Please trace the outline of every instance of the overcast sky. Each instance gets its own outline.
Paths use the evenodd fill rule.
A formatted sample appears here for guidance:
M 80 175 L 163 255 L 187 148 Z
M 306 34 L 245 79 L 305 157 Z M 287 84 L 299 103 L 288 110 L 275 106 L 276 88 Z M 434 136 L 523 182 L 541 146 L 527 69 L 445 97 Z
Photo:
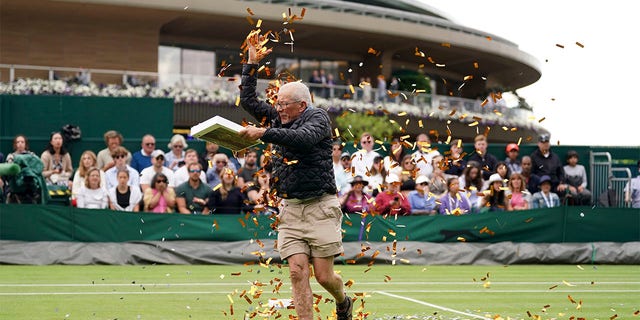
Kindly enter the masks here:
M 525 98 L 533 108 L 537 119 L 546 118 L 541 124 L 551 132 L 551 142 L 566 145 L 595 145 L 640 146 L 640 85 L 640 50 L 635 49 L 638 45 L 640 23 L 634 1 L 580 1 L 546 0 L 534 1 L 488 0 L 478 1 L 420 0 L 448 14 L 457 23 L 505 38 L 519 45 L 520 49 L 539 59 L 542 67 L 542 78 L 532 85 L 518 90 L 519 95 Z M 580 48 L 576 42 L 583 44 L 585 48 Z M 556 44 L 564 45 L 564 49 L 558 48 Z

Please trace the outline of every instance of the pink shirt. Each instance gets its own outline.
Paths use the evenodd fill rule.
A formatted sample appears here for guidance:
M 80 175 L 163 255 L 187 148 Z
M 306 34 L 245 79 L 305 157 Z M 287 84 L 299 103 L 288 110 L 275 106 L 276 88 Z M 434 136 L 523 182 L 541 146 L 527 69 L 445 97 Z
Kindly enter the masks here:
M 152 210 L 152 212 L 157 213 L 166 213 L 167 211 L 167 203 L 163 195 L 160 195 L 160 197 L 157 204 Z M 158 192 L 158 190 L 152 189 L 153 195 L 155 196 Z
M 510 201 L 511 203 L 512 208 L 519 207 L 524 207 L 526 203 L 525 199 L 522 192 L 518 192 L 516 193 L 512 193 Z

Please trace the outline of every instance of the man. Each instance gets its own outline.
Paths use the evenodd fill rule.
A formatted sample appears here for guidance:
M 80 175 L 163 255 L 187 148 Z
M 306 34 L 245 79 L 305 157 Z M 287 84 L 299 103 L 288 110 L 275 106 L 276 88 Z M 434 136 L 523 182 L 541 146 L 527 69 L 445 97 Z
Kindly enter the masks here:
M 111 155 L 114 150 L 122 144 L 123 140 L 123 136 L 118 132 L 114 130 L 110 130 L 104 133 L 104 137 L 105 143 L 107 147 L 98 152 L 97 157 L 97 167 L 105 172 L 115 166 L 115 162 Z M 126 159 L 126 163 L 130 164 L 132 156 L 128 152 Z
M 525 180 L 524 183 L 524 187 L 532 194 L 538 192 L 539 190 L 538 186 L 540 177 L 532 173 L 532 162 L 530 156 L 523 156 L 521 162 L 522 171 L 520 172 Z
M 624 190 L 625 192 L 625 202 L 630 203 L 632 208 L 640 208 L 640 160 L 637 164 L 638 166 L 638 171 L 639 175 L 631 180 L 631 183 L 626 185 Z
M 361 134 L 360 143 L 361 149 L 360 149 L 354 153 L 351 162 L 352 171 L 355 176 L 359 175 L 365 177 L 369 176 L 368 172 L 373 164 L 373 159 L 378 156 L 381 156 L 377 152 L 373 151 L 373 149 L 375 142 L 373 138 L 370 133 L 366 132 Z
M 552 184 L 551 179 L 548 175 L 545 175 L 540 178 L 539 183 L 539 187 L 540 191 L 533 194 L 532 198 L 531 203 L 533 209 L 542 208 L 547 208 L 558 207 L 560 204 L 560 200 L 559 196 L 555 193 L 551 191 Z
M 206 215 L 211 214 L 207 204 L 212 192 L 210 188 L 200 180 L 200 175 L 202 171 L 200 164 L 196 161 L 185 166 L 189 173 L 189 180 L 177 186 L 175 190 L 177 211 L 182 214 L 201 214 Z
M 252 126 L 245 127 L 239 132 L 245 138 L 261 140 L 274 145 L 271 160 L 274 182 L 273 187 L 283 200 L 281 206 L 278 237 L 278 248 L 281 258 L 288 260 L 296 313 L 299 320 L 313 320 L 313 296 L 310 285 L 310 261 L 313 265 L 316 280 L 335 298 L 337 319 L 342 320 L 352 319 L 353 302 L 345 293 L 341 277 L 333 271 L 334 257 L 343 253 L 341 229 L 342 215 L 332 168 L 331 152 L 332 136 L 330 118 L 325 110 L 311 106 L 311 95 L 307 86 L 299 82 L 286 83 L 279 88 L 275 108 L 264 101 L 259 101 L 256 92 L 258 63 L 272 50 L 262 47 L 267 38 L 254 31 L 247 36 L 248 64 L 243 66 L 242 75 L 241 106 L 260 122 L 264 119 L 271 127 L 263 128 Z
M 440 155 L 439 151 L 431 149 L 431 145 L 430 140 L 427 134 L 421 132 L 416 138 L 416 145 L 417 149 L 411 156 L 412 161 L 416 164 L 417 171 L 417 175 L 421 175 L 430 176 L 433 172 L 433 167 L 432 160 L 434 156 Z
M 521 173 L 522 171 L 521 162 L 518 158 L 519 154 L 519 146 L 515 143 L 509 143 L 506 147 L 505 152 L 506 150 L 507 157 L 505 158 L 505 162 L 508 168 L 510 173 Z
M 539 136 L 538 143 L 538 148 L 530 155 L 532 163 L 532 173 L 537 175 L 540 177 L 546 175 L 550 177 L 551 185 L 551 192 L 556 193 L 563 200 L 567 186 L 565 182 L 565 176 L 562 162 L 557 154 L 551 151 L 550 146 L 550 136 L 547 134 L 543 134 Z
M 136 152 L 132 155 L 131 166 L 139 172 L 148 167 L 152 166 L 151 159 L 151 154 L 155 149 L 156 144 L 155 139 L 152 135 L 148 134 L 143 136 L 141 144 L 142 149 Z
M 474 144 L 475 152 L 470 155 L 467 161 L 475 161 L 480 163 L 483 180 L 487 181 L 495 170 L 496 166 L 498 162 L 497 158 L 491 154 L 487 153 L 487 137 L 483 134 L 478 134 L 474 139 Z
M 175 187 L 174 178 L 174 172 L 169 168 L 164 166 L 165 158 L 165 153 L 159 149 L 152 152 L 151 157 L 152 166 L 146 168 L 141 171 L 140 176 L 140 185 L 143 193 L 149 187 L 154 176 L 158 173 L 163 173 L 167 178 L 168 182 L 167 187 Z
M 117 173 L 119 169 L 127 170 L 129 173 L 129 179 L 128 184 L 129 186 L 138 188 L 140 187 L 139 178 L 139 172 L 130 166 L 126 164 L 126 158 L 129 153 L 127 149 L 121 146 L 117 146 L 112 152 L 111 157 L 115 160 L 115 165 L 110 169 L 105 172 L 106 187 L 108 191 L 113 187 L 118 185 Z
M 190 174 L 188 171 L 187 166 L 192 163 L 198 162 L 198 152 L 194 149 L 187 149 L 185 152 L 185 158 L 184 156 L 185 165 L 180 168 L 174 172 L 174 181 L 175 187 L 189 180 Z M 206 177 L 205 170 L 201 170 L 200 175 L 200 180 L 205 184 L 208 182 Z
M 238 177 L 237 184 L 238 188 L 244 188 L 245 184 L 254 180 L 254 176 L 259 169 L 257 164 L 258 158 L 258 152 L 254 149 L 250 149 L 245 152 L 244 159 L 244 165 L 238 170 L 237 177 Z

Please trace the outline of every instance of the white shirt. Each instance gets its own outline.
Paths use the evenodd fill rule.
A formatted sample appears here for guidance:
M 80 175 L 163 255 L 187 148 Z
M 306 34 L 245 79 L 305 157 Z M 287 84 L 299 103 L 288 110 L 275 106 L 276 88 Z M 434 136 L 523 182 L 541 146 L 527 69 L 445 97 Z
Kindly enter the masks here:
M 91 189 L 85 187 L 87 186 L 82 186 L 80 191 L 76 194 L 77 200 L 77 208 L 98 209 L 104 209 L 108 207 L 108 193 L 105 188 Z
M 105 174 L 106 182 L 106 186 L 107 190 L 113 187 L 118 185 L 117 175 L 118 167 L 113 167 L 106 171 Z M 128 185 L 134 187 L 140 187 L 139 176 L 139 172 L 131 166 L 127 165 L 127 169 L 129 172 L 129 178 Z
M 373 161 L 375 157 L 379 156 L 379 154 L 373 150 L 368 152 L 363 149 L 357 151 L 352 158 L 351 167 L 353 167 L 355 172 L 353 176 L 361 175 L 359 176 L 365 177 L 367 176 L 366 172 L 367 173 L 373 165 Z
M 155 176 L 156 172 L 154 169 L 154 166 L 144 168 L 140 174 L 140 185 L 150 185 L 153 177 Z M 175 183 L 174 174 L 173 170 L 170 169 L 163 165 L 161 172 L 167 177 L 168 181 L 168 187 L 176 187 Z

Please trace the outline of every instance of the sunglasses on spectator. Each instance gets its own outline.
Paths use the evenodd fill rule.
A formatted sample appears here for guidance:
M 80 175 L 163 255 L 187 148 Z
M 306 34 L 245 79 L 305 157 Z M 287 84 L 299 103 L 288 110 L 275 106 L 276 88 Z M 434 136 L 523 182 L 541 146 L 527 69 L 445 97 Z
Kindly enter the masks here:
M 227 163 L 226 161 L 216 161 L 216 163 L 228 164 Z
M 158 179 L 157 181 L 156 179 L 156 183 L 167 183 L 167 180 L 162 179 Z
M 429 184 L 428 182 L 423 182 L 419 184 L 425 186 Z
M 181 145 L 175 145 L 172 147 L 177 148 L 183 148 L 183 146 Z
M 145 143 L 146 146 L 153 146 L 156 144 L 154 143 Z
M 112 156 L 114 159 L 124 158 L 127 156 L 123 155 L 116 155 Z
M 202 171 L 199 169 L 190 169 L 189 172 L 192 173 L 199 173 Z

